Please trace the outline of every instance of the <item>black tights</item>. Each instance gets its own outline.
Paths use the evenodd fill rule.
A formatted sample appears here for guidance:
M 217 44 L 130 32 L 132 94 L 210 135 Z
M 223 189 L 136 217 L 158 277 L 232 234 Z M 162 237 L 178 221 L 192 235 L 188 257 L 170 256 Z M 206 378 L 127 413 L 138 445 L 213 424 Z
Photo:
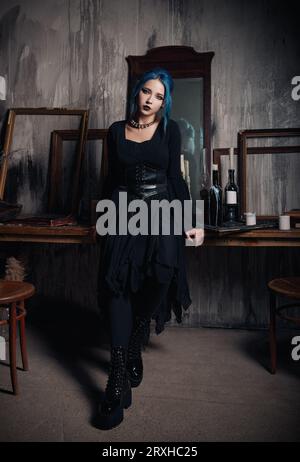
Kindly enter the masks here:
M 110 324 L 111 334 L 111 345 L 112 347 L 120 345 L 127 348 L 128 346 L 133 324 L 133 318 L 136 316 L 144 317 L 150 320 L 152 315 L 167 293 L 170 284 L 161 284 L 151 278 L 147 278 L 144 282 L 144 284 L 140 291 L 130 296 L 121 295 L 119 296 L 112 295 L 109 305 Z

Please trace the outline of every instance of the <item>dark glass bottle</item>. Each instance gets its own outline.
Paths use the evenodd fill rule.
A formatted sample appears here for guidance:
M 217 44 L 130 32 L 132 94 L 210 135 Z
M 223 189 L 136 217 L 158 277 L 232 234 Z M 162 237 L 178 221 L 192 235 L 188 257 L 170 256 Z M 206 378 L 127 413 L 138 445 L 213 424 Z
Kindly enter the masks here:
M 206 148 L 203 148 L 203 155 L 202 159 L 203 169 L 200 180 L 200 199 L 204 201 L 204 215 L 203 220 L 204 218 L 204 224 L 210 224 L 210 198 L 209 194 L 210 184 L 210 178 L 208 174 L 207 175 L 206 162 Z
M 227 224 L 234 223 L 239 221 L 239 191 L 234 179 L 234 175 L 235 169 L 228 169 L 228 182 L 225 188 L 224 207 L 224 220 Z
M 214 163 L 212 167 L 213 173 L 212 185 L 209 192 L 210 212 L 210 225 L 215 226 L 222 226 L 223 220 L 222 212 L 223 208 L 222 201 L 222 189 L 219 183 L 218 165 Z
M 200 199 L 204 201 L 204 223 L 205 225 L 209 225 L 210 223 L 210 215 L 209 211 L 210 209 L 209 190 L 207 187 L 208 186 L 204 183 L 205 184 L 201 184 L 200 197 Z

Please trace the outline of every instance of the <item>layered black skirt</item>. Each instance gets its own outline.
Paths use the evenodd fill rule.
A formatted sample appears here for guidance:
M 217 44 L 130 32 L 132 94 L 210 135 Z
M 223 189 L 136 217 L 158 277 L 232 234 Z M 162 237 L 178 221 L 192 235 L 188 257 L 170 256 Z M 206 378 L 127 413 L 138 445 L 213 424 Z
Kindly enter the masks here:
M 129 296 L 140 291 L 146 278 L 150 277 L 155 279 L 160 284 L 167 284 L 169 288 L 166 297 L 153 313 L 152 318 L 156 323 L 155 330 L 158 335 L 164 330 L 164 324 L 170 320 L 173 312 L 178 323 L 182 322 L 182 309 L 186 310 L 191 303 L 187 281 L 184 255 L 185 247 L 185 240 L 182 234 L 178 235 L 174 234 L 174 215 L 170 213 L 170 234 L 166 235 L 162 234 L 161 215 L 156 215 L 155 219 L 159 221 L 159 231 L 158 235 L 150 233 L 150 204 L 152 200 L 171 199 L 167 191 L 151 197 L 145 200 L 148 205 L 149 215 L 148 220 L 149 226 L 147 235 L 138 234 L 134 235 L 129 234 L 123 235 L 118 234 L 114 235 L 108 234 L 104 236 L 99 236 L 98 240 L 101 247 L 98 276 L 98 304 L 104 318 L 108 315 L 107 311 L 109 304 L 109 299 L 112 294 L 118 296 L 122 294 Z M 119 209 L 119 187 L 113 192 L 112 199 L 116 206 L 117 216 Z M 134 198 L 128 193 L 128 202 Z M 128 219 L 134 214 L 129 212 Z

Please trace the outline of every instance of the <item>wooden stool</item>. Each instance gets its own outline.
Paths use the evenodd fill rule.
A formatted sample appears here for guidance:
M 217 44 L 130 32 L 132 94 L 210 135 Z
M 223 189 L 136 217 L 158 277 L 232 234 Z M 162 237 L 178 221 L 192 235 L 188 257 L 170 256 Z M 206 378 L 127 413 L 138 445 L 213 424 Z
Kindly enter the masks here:
M 9 319 L 0 321 L 0 325 L 9 325 L 9 349 L 10 367 L 11 381 L 14 395 L 18 394 L 18 388 L 16 362 L 16 331 L 17 321 L 19 321 L 19 325 L 20 343 L 23 367 L 24 370 L 28 370 L 28 362 L 26 345 L 25 326 L 25 319 L 26 311 L 24 305 L 24 300 L 32 296 L 35 292 L 35 288 L 32 284 L 24 282 L 0 280 L 0 309 L 3 308 L 4 303 L 9 309 Z
M 300 324 L 300 318 L 289 316 L 282 314 L 283 311 L 291 307 L 299 307 L 300 303 L 292 303 L 276 307 L 276 294 L 279 294 L 288 298 L 293 299 L 300 300 L 300 277 L 288 277 L 284 278 L 272 279 L 268 284 L 270 295 L 270 329 L 269 331 L 271 363 L 271 373 L 275 374 L 276 370 L 277 360 L 276 333 L 276 315 L 283 319 Z

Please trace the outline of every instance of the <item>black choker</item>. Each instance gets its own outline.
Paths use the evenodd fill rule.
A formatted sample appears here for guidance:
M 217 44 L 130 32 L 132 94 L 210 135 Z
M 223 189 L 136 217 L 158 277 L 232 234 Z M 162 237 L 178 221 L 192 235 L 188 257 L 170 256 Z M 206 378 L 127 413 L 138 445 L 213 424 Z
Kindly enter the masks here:
M 142 128 L 140 129 L 146 128 L 150 126 L 155 123 L 156 119 L 155 118 L 152 122 L 143 124 L 143 123 L 141 124 L 132 119 L 131 119 L 129 123 L 131 123 L 129 124 L 135 128 Z

